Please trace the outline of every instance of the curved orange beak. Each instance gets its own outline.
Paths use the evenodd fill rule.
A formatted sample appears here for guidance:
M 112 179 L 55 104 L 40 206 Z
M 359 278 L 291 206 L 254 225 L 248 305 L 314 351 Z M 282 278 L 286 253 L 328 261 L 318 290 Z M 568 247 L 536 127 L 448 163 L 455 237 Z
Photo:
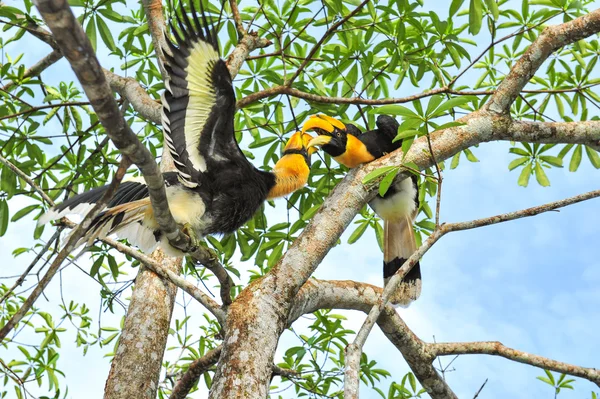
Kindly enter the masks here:
M 302 131 L 305 132 L 310 129 L 320 129 L 326 131 L 324 132 L 333 133 L 336 128 L 341 130 L 345 130 L 346 126 L 341 122 L 335 119 L 323 114 L 318 114 L 312 116 L 307 120 L 303 126 Z
M 288 150 L 299 150 L 306 149 L 309 156 L 315 152 L 316 152 L 316 148 L 310 148 L 309 143 L 313 140 L 313 136 L 303 131 L 297 131 L 289 138 L 284 149 L 284 152 Z

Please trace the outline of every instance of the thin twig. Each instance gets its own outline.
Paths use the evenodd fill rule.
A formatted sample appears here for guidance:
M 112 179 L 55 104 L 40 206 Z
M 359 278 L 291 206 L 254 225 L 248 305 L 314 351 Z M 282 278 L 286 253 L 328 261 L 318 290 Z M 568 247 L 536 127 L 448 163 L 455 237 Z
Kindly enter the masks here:
M 486 379 L 481 386 L 474 396 L 473 399 L 476 399 L 479 395 L 485 386 L 488 381 L 487 377 Z
M 593 368 L 589 368 L 572 365 L 529 353 L 510 348 L 497 341 L 487 341 L 483 342 L 434 343 L 427 344 L 429 349 L 434 356 L 477 354 L 485 354 L 503 357 L 507 359 L 541 368 L 550 370 L 586 379 L 594 383 L 600 387 L 600 370 Z
M 11 118 L 15 118 L 22 115 L 29 114 L 42 110 L 50 108 L 69 107 L 73 106 L 77 106 L 90 105 L 90 102 L 81 101 L 76 102 L 67 102 L 55 104 L 51 104 L 39 106 L 12 114 L 0 117 L 0 120 L 10 119 Z

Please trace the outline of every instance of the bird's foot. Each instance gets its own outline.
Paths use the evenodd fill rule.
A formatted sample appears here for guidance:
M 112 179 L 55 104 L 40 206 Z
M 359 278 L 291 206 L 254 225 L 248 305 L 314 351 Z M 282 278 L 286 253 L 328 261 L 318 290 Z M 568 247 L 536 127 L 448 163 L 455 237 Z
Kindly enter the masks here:
M 192 224 L 186 223 L 182 228 L 182 232 L 188 236 L 190 240 L 190 244 L 187 252 L 194 252 L 199 249 L 201 245 L 201 241 L 200 239 L 191 225 Z

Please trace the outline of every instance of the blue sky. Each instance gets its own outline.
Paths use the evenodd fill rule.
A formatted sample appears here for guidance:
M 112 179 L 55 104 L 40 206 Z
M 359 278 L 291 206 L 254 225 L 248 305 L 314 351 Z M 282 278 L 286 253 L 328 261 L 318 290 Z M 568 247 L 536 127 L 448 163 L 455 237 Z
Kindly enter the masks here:
M 530 218 L 445 236 L 422 259 L 423 287 L 422 297 L 408 309 L 399 309 L 400 314 L 417 335 L 426 341 L 464 341 L 499 340 L 507 346 L 579 365 L 599 368 L 600 345 L 596 339 L 600 324 L 600 264 L 597 247 L 600 228 L 599 199 Z M 585 159 L 578 173 L 571 173 L 566 169 L 552 169 L 548 173 L 553 186 L 544 189 L 532 181 L 528 188 L 517 186 L 517 172 L 509 172 L 507 166 L 513 158 L 508 152 L 508 142 L 481 145 L 473 151 L 482 162 L 470 164 L 463 159 L 459 168 L 445 173 L 441 214 L 443 221 L 462 221 L 525 208 L 597 189 L 600 175 Z M 452 365 L 456 370 L 447 374 L 448 381 L 459 397 L 473 397 L 485 379 L 490 379 L 479 398 L 504 398 L 508 397 L 553 398 L 552 388 L 534 379 L 542 370 L 488 356 L 460 356 Z M 340 244 L 331 251 L 315 274 L 316 278 L 349 279 L 381 285 L 381 256 L 373 234 L 369 231 L 357 244 L 347 245 L 347 233 Z M 66 373 L 71 397 L 101 398 L 109 366 L 109 360 L 103 357 L 107 350 L 93 347 L 85 357 L 66 334 L 62 339 L 61 369 Z M 99 314 L 98 285 L 70 265 L 62 274 L 64 299 L 75 298 L 87 302 L 96 324 Z M 400 355 L 376 328 L 367 341 L 365 351 L 399 380 L 408 370 Z M 31 219 L 26 218 L 10 226 L 8 233 L 0 239 L 0 253 L 8 254 L 30 240 L 35 225 Z M 32 258 L 25 255 L 5 262 L 0 272 L 2 276 L 19 274 Z M 63 59 L 44 74 L 48 81 L 59 81 L 73 75 Z M 49 52 L 48 46 L 32 39 L 24 63 L 30 65 Z M 593 384 L 577 379 L 574 392 L 564 391 L 559 398 L 589 398 Z M 47 292 L 50 303 L 41 298 L 37 305 L 46 309 L 56 309 L 60 283 L 56 278 Z M 366 316 L 357 312 L 339 312 L 348 316 L 348 326 L 357 331 Z M 117 325 L 124 311 L 118 307 L 116 314 L 102 313 L 102 321 L 108 325 Z M 270 218 L 273 222 L 283 214 L 281 205 Z M 11 202 L 11 210 L 23 207 L 17 198 Z M 202 312 L 198 305 L 190 304 L 189 312 Z M 283 336 L 281 346 L 294 341 L 291 337 Z M 364 391 L 363 398 L 376 398 L 376 394 Z M 174 319 L 183 317 L 182 308 L 178 307 Z M 596 109 L 590 108 L 590 117 L 598 114 Z M 21 335 L 18 340 L 27 341 L 27 335 Z

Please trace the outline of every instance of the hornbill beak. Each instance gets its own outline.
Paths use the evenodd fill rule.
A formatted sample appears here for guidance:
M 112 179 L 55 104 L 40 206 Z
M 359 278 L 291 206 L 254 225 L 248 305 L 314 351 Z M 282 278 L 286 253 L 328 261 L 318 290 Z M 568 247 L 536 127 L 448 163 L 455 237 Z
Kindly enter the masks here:
M 336 128 L 341 130 L 345 130 L 346 126 L 341 122 L 337 120 L 326 115 L 321 114 L 317 114 L 310 117 L 308 121 L 303 125 L 302 131 L 305 132 L 310 129 L 320 130 L 329 133 L 333 133 Z
M 319 146 L 327 145 L 332 140 L 332 135 L 336 129 L 344 131 L 346 130 L 346 126 L 341 122 L 324 114 L 318 114 L 310 117 L 308 121 L 303 126 L 302 131 L 305 132 L 306 130 L 313 129 L 317 131 L 320 135 L 313 139 L 307 144 L 309 149 Z
M 296 131 L 290 138 L 287 142 L 284 151 L 295 150 L 307 150 L 309 157 L 312 153 L 316 152 L 316 148 L 310 148 L 309 143 L 313 140 L 313 136 L 309 134 L 302 131 Z
M 316 151 L 315 147 L 318 146 L 322 146 L 327 144 L 332 140 L 332 136 L 326 135 L 319 135 L 311 140 L 308 144 L 309 151 L 310 150 Z

